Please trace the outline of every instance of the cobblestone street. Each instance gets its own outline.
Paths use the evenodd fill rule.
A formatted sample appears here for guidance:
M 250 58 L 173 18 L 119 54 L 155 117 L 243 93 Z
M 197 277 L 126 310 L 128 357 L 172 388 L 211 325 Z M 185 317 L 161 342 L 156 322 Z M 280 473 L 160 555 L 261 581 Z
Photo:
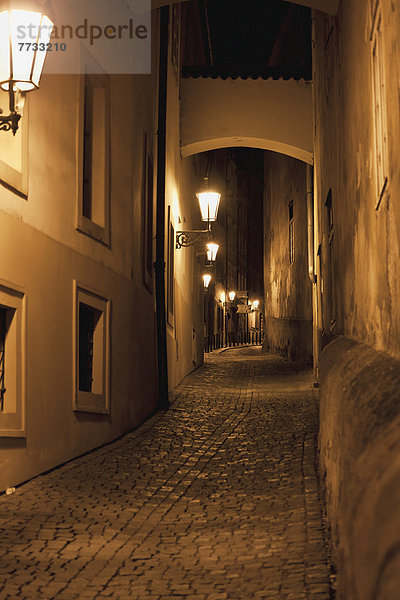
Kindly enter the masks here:
M 170 410 L 157 414 L 138 429 L 113 443 L 19 487 L 14 494 L 0 496 L 1 541 L 0 550 L 0 599 L 44 599 L 107 598 L 151 600 L 181 598 L 188 600 L 246 599 L 293 600 L 329 600 L 331 596 L 316 473 L 317 398 L 313 390 L 311 371 L 296 371 L 290 362 L 274 356 L 261 354 L 259 348 L 242 348 L 209 355 L 204 366 L 186 379 L 172 394 Z

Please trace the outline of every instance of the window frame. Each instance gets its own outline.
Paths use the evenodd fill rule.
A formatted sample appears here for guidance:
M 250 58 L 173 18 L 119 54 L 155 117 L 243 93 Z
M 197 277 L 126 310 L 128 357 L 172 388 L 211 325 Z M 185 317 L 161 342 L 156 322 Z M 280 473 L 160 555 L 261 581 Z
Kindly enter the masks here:
M 153 294 L 153 266 L 154 252 L 153 248 L 154 228 L 154 161 L 147 134 L 145 134 L 144 139 L 143 170 L 142 208 L 142 271 L 143 283 L 149 292 Z
M 374 160 L 375 192 L 376 196 L 375 203 L 375 209 L 378 210 L 384 196 L 387 192 L 389 182 L 388 149 L 387 108 L 387 94 L 385 68 L 385 45 L 383 33 L 383 13 L 380 0 L 371 0 L 369 18 L 369 34 L 370 50 L 372 101 L 372 109 L 374 128 Z
M 294 204 L 292 199 L 288 204 L 289 216 L 289 225 L 288 229 L 289 229 L 288 233 L 289 237 L 288 241 L 289 243 L 289 265 L 294 264 L 295 260 L 295 248 L 294 243 L 295 245 L 294 232 Z
M 93 59 L 85 58 L 81 64 L 81 73 L 78 77 L 78 108 L 77 133 L 77 154 L 76 161 L 77 165 L 76 188 L 76 230 L 107 246 L 110 246 L 110 183 L 111 159 L 110 144 L 111 134 L 110 127 L 111 109 L 110 78 L 107 74 L 99 72 L 99 67 L 94 68 L 93 64 L 89 69 L 88 65 Z M 89 82 L 97 83 L 97 88 L 104 88 L 104 155 L 105 159 L 104 174 L 104 207 L 103 226 L 84 215 L 84 194 L 83 190 L 84 182 L 85 155 L 84 151 L 85 121 L 86 109 L 85 90 Z
M 14 315 L 13 320 L 15 319 L 13 336 L 14 336 L 13 344 L 15 348 L 14 365 L 15 363 L 15 378 L 16 386 L 14 391 L 15 399 L 15 412 L 0 412 L 0 438 L 5 437 L 26 437 L 26 335 L 27 303 L 26 294 L 24 288 L 13 283 L 0 279 L 0 305 L 4 308 L 14 310 Z M 7 351 L 6 349 L 5 366 L 5 370 L 7 370 Z
M 107 298 L 100 292 L 73 279 L 73 408 L 74 412 L 80 412 L 106 415 L 110 414 L 110 331 L 111 309 L 111 300 Z M 102 354 L 102 390 L 101 394 L 79 390 L 79 308 L 80 302 L 101 312 L 103 317 Z
M 172 214 L 171 206 L 168 206 L 168 214 L 167 225 L 168 229 L 167 244 L 167 249 L 168 253 L 167 258 L 167 321 L 170 326 L 174 328 L 175 289 L 174 288 L 175 280 L 175 250 L 176 246 L 175 235 L 175 229 Z

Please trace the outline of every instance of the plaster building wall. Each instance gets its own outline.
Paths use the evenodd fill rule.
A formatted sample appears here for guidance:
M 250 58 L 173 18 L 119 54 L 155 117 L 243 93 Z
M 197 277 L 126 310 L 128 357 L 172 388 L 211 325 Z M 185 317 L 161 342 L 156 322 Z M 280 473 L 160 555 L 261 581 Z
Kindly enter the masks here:
M 109 105 L 105 104 L 105 129 L 109 121 L 109 170 L 105 166 L 104 186 L 109 185 L 109 204 L 107 193 L 100 213 L 83 218 L 82 197 L 83 77 L 43 75 L 40 89 L 29 96 L 20 129 L 15 138 L 8 132 L 0 132 L 0 250 L 5 258 L 0 265 L 0 316 L 5 315 L 6 339 L 6 391 L 0 412 L 0 490 L 10 487 L 117 437 L 142 422 L 158 406 L 154 279 L 157 151 L 158 12 L 153 12 L 153 75 L 107 76 L 104 85 L 109 94 Z M 174 265 L 173 278 L 175 309 L 168 355 L 171 388 L 202 361 L 201 311 L 202 291 L 193 250 L 182 250 L 178 256 L 173 242 Z M 178 81 L 170 64 L 168 108 L 168 156 L 166 190 L 166 258 L 168 254 L 168 206 L 172 206 L 171 219 L 177 231 L 179 218 L 189 226 L 194 223 L 195 198 L 192 159 L 181 160 L 179 153 Z M 93 393 L 79 391 L 79 356 L 81 325 L 80 305 L 90 307 L 99 324 L 93 341 Z
M 170 40 L 168 62 L 166 177 L 166 234 L 165 243 L 166 277 L 167 334 L 168 370 L 168 385 L 171 390 L 191 371 L 203 363 L 203 293 L 200 267 L 196 255 L 198 246 L 176 249 L 174 239 L 169 239 L 169 229 L 172 224 L 175 237 L 177 231 L 181 231 L 206 228 L 201 220 L 196 193 L 204 182 L 196 171 L 193 157 L 182 158 L 180 151 L 180 53 L 176 55 L 179 65 L 174 59 L 172 47 L 172 38 L 182 41 L 182 34 L 179 21 L 180 8 L 176 10 L 175 19 L 170 14 Z M 171 313 L 171 300 L 169 296 L 168 279 L 172 274 L 173 280 L 173 309 Z M 178 29 L 173 37 L 174 27 Z
M 396 580 L 399 571 L 400 477 L 398 428 L 400 423 L 398 383 L 400 348 L 400 270 L 399 133 L 399 127 L 400 3 L 396 1 L 349 0 L 341 3 L 337 18 L 315 12 L 314 20 L 315 190 L 315 237 L 318 314 L 318 347 L 324 349 L 319 359 L 321 390 L 321 469 L 326 478 L 328 515 L 339 572 L 339 598 L 348 600 L 389 599 L 397 596 Z
M 312 362 L 312 319 L 311 286 L 307 271 L 307 165 L 290 157 L 271 152 L 265 153 L 264 234 L 265 337 L 263 346 L 266 350 L 286 356 L 294 360 L 308 363 Z M 292 251 L 290 251 L 290 235 L 293 239 Z
M 20 290 L 25 302 L 26 340 L 21 340 L 23 353 L 21 369 L 26 372 L 25 390 L 21 391 L 26 408 L 20 430 L 1 434 L 0 446 L 1 466 L 0 489 L 11 486 L 114 438 L 140 422 L 156 407 L 156 390 L 154 378 L 148 376 L 155 368 L 154 341 L 154 301 L 142 280 L 140 237 L 144 130 L 148 130 L 152 140 L 152 102 L 146 101 L 146 93 L 136 93 L 138 78 L 110 77 L 111 115 L 110 131 L 112 151 L 111 158 L 110 229 L 108 245 L 78 230 L 76 217 L 78 209 L 77 190 L 78 170 L 76 144 L 80 105 L 78 98 L 80 77 L 44 76 L 40 90 L 28 99 L 28 113 L 23 118 L 21 136 L 29 129 L 27 159 L 23 167 L 29 171 L 27 194 L 23 198 L 14 188 L 0 187 L 1 216 L 0 223 L 1 252 L 8 258 L 1 265 L 1 283 L 4 291 Z M 93 291 L 110 302 L 110 343 L 109 364 L 104 367 L 110 370 L 110 414 L 73 410 L 74 330 L 74 280 L 86 290 Z M 136 111 L 143 114 L 143 126 L 138 128 L 132 119 Z M 133 109 L 128 115 L 125 109 L 128 97 Z M 7 165 L 7 153 L 2 149 L 1 158 Z M 10 350 L 5 357 L 5 365 L 10 364 Z M 139 314 L 146 315 L 146 319 L 136 319 Z M 7 306 L 7 297 L 1 302 Z M 6 173 L 3 182 L 8 184 Z

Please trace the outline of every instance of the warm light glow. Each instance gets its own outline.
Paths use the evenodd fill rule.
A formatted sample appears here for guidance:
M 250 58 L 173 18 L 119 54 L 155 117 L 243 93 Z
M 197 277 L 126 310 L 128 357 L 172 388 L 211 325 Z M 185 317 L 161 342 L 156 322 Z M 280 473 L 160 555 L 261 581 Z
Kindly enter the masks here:
M 204 221 L 216 221 L 217 217 L 221 194 L 214 192 L 210 192 L 208 191 L 206 192 L 197 193 L 196 195 L 198 199 L 203 222 Z
M 208 243 L 207 246 L 208 249 L 207 254 L 207 260 L 211 262 L 213 262 L 216 260 L 217 252 L 218 254 L 219 245 L 215 243 Z
M 49 41 L 53 26 L 53 22 L 46 16 L 37 12 L 18 10 L 0 12 L 0 87 L 7 91 L 11 83 L 15 90 L 26 92 L 38 87 L 43 66 L 47 51 L 39 48 L 46 48 Z
M 226 299 L 226 296 L 224 291 L 222 292 L 221 293 L 221 302 L 224 303 Z
M 253 310 L 257 310 L 259 306 L 259 302 L 260 301 L 256 300 L 252 303 L 252 306 Z
M 230 291 L 232 292 L 229 292 L 229 299 L 232 303 L 233 302 L 236 296 L 236 293 L 234 291 Z
M 211 275 L 208 274 L 204 274 L 203 277 L 204 288 L 208 289 L 211 279 Z

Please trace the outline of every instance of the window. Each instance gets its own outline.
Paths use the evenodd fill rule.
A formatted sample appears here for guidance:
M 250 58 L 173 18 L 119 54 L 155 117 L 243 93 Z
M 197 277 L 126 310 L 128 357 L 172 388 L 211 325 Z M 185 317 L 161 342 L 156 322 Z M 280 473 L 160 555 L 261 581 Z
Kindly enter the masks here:
M 25 435 L 25 297 L 23 291 L 11 288 L 5 283 L 0 283 L 0 437 L 20 437 Z
M 172 7 L 172 17 L 171 50 L 171 59 L 173 64 L 175 68 L 176 73 L 179 73 L 180 63 L 180 47 L 181 25 L 181 5 L 178 3 L 174 3 Z
M 15 136 L 10 132 L 2 132 L 0 138 L 0 182 L 5 186 L 24 198 L 28 196 L 28 100 L 25 104 L 23 117 L 19 122 L 19 127 Z M 9 103 L 8 94 L 0 92 L 0 112 L 3 111 L 3 114 L 9 114 Z
M 169 325 L 174 326 L 174 321 L 173 317 L 174 313 L 174 264 L 175 242 L 175 232 L 171 217 L 171 208 L 169 205 L 168 210 L 168 259 L 167 282 L 167 309 L 168 321 Z
M 110 190 L 109 139 L 110 135 L 109 120 L 109 81 L 107 75 L 87 74 L 80 79 L 80 116 L 79 137 L 78 216 L 77 229 L 86 234 L 107 245 L 109 244 L 109 198 Z
M 145 135 L 144 154 L 143 183 L 142 222 L 142 261 L 143 281 L 148 290 L 152 292 L 153 286 L 153 201 L 154 203 L 153 186 L 154 175 L 153 160 L 149 151 L 149 145 L 147 137 Z
M 294 222 L 293 205 L 293 201 L 291 201 L 288 206 L 289 212 L 289 264 L 295 263 L 294 262 Z
M 387 186 L 388 180 L 388 166 L 386 106 L 386 93 L 384 59 L 384 47 L 382 17 L 380 2 L 375 0 L 371 5 L 371 23 L 372 23 L 370 35 L 372 72 L 374 128 L 375 150 L 376 202 L 376 209 L 378 209 Z
M 332 201 L 332 190 L 329 188 L 325 204 L 327 212 L 327 225 L 328 257 L 328 265 L 329 299 L 330 321 L 330 330 L 332 331 L 335 325 L 335 313 L 336 309 L 335 304 L 335 293 L 334 270 L 334 227 Z
M 105 414 L 109 413 L 109 369 L 110 301 L 95 292 L 81 286 L 75 280 L 74 285 L 74 392 L 73 408 L 77 411 Z

